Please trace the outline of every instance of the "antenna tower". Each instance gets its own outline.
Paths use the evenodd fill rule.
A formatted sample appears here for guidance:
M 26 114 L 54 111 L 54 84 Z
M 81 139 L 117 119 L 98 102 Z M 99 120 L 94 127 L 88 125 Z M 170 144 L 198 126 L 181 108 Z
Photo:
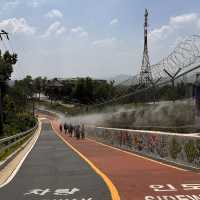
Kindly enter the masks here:
M 141 69 L 139 81 L 140 85 L 144 87 L 149 87 L 153 80 L 151 70 L 149 58 L 148 51 L 148 12 L 146 8 L 145 10 L 145 15 L 144 32 L 144 46 L 143 57 Z

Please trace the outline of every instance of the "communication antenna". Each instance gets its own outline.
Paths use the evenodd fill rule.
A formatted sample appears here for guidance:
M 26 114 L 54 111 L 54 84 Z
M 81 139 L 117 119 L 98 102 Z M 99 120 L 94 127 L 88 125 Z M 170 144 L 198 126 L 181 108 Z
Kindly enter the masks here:
M 140 85 L 144 87 L 146 87 L 150 86 L 152 81 L 153 81 L 151 69 L 150 64 L 148 52 L 148 11 L 149 10 L 145 9 L 145 13 L 144 18 L 145 16 L 144 31 L 144 47 L 142 63 L 140 75 L 139 80 Z

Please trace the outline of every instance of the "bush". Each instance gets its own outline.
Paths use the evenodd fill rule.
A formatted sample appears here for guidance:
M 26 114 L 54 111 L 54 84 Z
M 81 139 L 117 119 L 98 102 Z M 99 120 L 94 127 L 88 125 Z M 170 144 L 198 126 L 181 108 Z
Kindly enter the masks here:
M 179 144 L 175 138 L 175 136 L 172 140 L 171 144 L 170 145 L 170 154 L 173 159 L 176 159 L 178 154 L 181 152 L 182 148 L 180 144 Z
M 17 113 L 14 119 L 13 117 L 12 120 L 6 122 L 8 123 L 4 124 L 4 134 L 7 135 L 7 136 L 16 134 L 30 129 L 35 126 L 37 121 L 36 118 L 33 117 L 31 113 L 25 112 L 21 113 Z
M 197 156 L 199 155 L 198 151 L 195 146 L 195 144 L 193 140 L 190 140 L 189 142 L 185 144 L 185 147 L 184 147 L 188 162 L 192 163 Z

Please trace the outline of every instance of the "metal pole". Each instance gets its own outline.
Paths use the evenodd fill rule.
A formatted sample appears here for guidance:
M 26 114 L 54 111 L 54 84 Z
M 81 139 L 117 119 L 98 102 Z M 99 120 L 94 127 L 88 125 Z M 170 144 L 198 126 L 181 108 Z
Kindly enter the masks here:
M 171 79 L 173 94 L 172 95 L 172 101 L 175 102 L 175 80 L 177 76 L 182 69 L 180 68 L 179 68 L 174 75 L 170 74 L 166 69 L 163 69 L 163 70 Z
M 172 97 L 172 101 L 175 102 L 175 82 L 174 78 L 171 79 L 172 85 L 172 90 L 173 92 Z

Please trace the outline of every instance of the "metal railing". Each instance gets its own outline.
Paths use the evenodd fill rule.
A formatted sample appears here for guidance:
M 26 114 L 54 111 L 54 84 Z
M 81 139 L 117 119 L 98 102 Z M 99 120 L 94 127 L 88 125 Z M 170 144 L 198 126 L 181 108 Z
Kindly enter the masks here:
M 20 144 L 20 142 L 21 142 L 27 137 L 32 135 L 38 127 L 38 122 L 32 129 L 28 130 L 12 136 L 1 139 L 0 140 L 0 155 L 1 155 L 9 149 L 13 147 L 15 145 Z

